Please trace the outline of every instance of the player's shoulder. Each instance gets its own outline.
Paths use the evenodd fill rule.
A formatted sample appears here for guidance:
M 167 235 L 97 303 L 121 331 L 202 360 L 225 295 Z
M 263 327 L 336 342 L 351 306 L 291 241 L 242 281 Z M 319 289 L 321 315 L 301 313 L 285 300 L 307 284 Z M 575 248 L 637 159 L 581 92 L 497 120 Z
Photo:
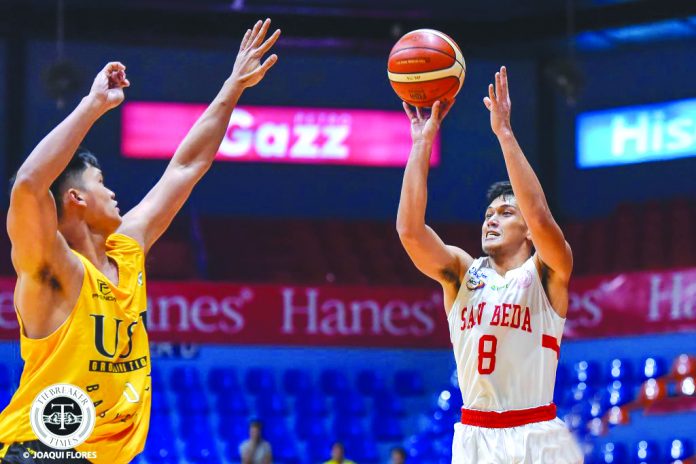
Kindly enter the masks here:
M 119 231 L 108 236 L 107 241 L 107 248 L 111 250 L 116 250 L 124 252 L 136 252 L 143 253 L 143 248 L 140 242 L 134 238 L 122 232 Z

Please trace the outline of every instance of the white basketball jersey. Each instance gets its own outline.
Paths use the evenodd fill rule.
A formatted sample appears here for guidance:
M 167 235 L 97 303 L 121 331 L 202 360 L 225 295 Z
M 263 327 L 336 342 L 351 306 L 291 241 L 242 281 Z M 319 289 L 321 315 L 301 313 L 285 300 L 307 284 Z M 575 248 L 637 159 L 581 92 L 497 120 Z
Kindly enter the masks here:
M 465 408 L 489 411 L 500 411 L 531 408 L 552 403 L 559 349 L 565 320 L 554 311 L 546 295 L 533 259 L 501 276 L 492 268 L 488 257 L 475 259 L 468 270 L 448 317 L 449 330 L 457 365 L 459 383 Z

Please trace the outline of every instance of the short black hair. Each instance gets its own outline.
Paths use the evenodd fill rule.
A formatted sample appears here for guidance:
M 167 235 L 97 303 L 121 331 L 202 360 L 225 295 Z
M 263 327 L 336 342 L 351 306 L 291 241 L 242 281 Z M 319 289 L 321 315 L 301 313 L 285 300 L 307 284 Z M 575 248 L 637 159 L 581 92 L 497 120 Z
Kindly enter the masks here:
M 255 427 L 259 429 L 259 430 L 263 430 L 263 424 L 261 420 L 257 419 L 252 419 L 249 424 L 250 427 Z
M 80 175 L 90 166 L 101 169 L 96 156 L 84 147 L 79 147 L 76 151 L 66 167 L 52 184 L 50 190 L 54 197 L 56 205 L 58 217 L 60 218 L 63 211 L 61 198 L 66 189 L 79 184 Z M 16 173 L 10 180 L 10 192 L 16 180 Z
M 500 181 L 494 183 L 488 188 L 486 196 L 488 203 L 489 204 L 497 198 L 502 196 L 503 198 L 510 197 L 514 197 L 514 193 L 510 181 Z
M 334 447 L 338 446 L 342 449 L 341 450 L 345 451 L 345 448 L 343 442 L 339 441 L 334 441 L 331 448 L 333 449 Z

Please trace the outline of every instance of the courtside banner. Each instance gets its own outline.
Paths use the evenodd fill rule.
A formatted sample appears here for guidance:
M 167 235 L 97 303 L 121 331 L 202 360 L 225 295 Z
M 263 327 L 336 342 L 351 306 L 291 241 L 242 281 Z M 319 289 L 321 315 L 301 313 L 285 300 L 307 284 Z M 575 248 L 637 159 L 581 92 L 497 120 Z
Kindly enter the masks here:
M 217 160 L 239 162 L 316 164 L 405 167 L 411 148 L 410 123 L 403 111 L 391 111 L 354 109 L 244 106 L 235 108 L 230 123 L 217 155 Z M 127 102 L 122 107 L 122 129 L 121 150 L 123 155 L 130 158 L 169 159 L 197 119 L 206 110 L 206 105 L 198 104 L 147 102 Z M 439 142 L 437 138 L 431 157 L 431 165 L 438 166 L 440 157 Z
M 239 344 L 324 346 L 451 348 L 440 289 L 346 286 L 245 285 L 195 282 L 148 282 L 149 306 L 147 316 L 148 332 L 152 341 Z M 696 331 L 696 269 L 648 272 L 577 278 L 571 284 L 569 315 L 566 324 L 565 339 L 576 339 L 692 331 Z M 0 339 L 15 340 L 19 339 L 19 329 L 13 307 L 14 279 L 0 279 Z

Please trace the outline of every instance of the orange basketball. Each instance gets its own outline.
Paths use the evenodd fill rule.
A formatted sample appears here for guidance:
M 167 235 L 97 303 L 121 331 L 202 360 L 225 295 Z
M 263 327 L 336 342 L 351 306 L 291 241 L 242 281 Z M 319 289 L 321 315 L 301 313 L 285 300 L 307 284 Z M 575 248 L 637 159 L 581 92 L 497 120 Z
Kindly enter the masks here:
M 452 100 L 457 94 L 461 88 L 465 77 L 465 62 L 461 51 L 458 46 L 450 37 L 443 33 L 432 29 L 419 29 L 408 33 L 399 39 L 390 52 L 388 63 L 388 77 L 392 86 L 399 98 L 412 105 L 420 107 L 431 107 L 436 100 L 447 101 Z

